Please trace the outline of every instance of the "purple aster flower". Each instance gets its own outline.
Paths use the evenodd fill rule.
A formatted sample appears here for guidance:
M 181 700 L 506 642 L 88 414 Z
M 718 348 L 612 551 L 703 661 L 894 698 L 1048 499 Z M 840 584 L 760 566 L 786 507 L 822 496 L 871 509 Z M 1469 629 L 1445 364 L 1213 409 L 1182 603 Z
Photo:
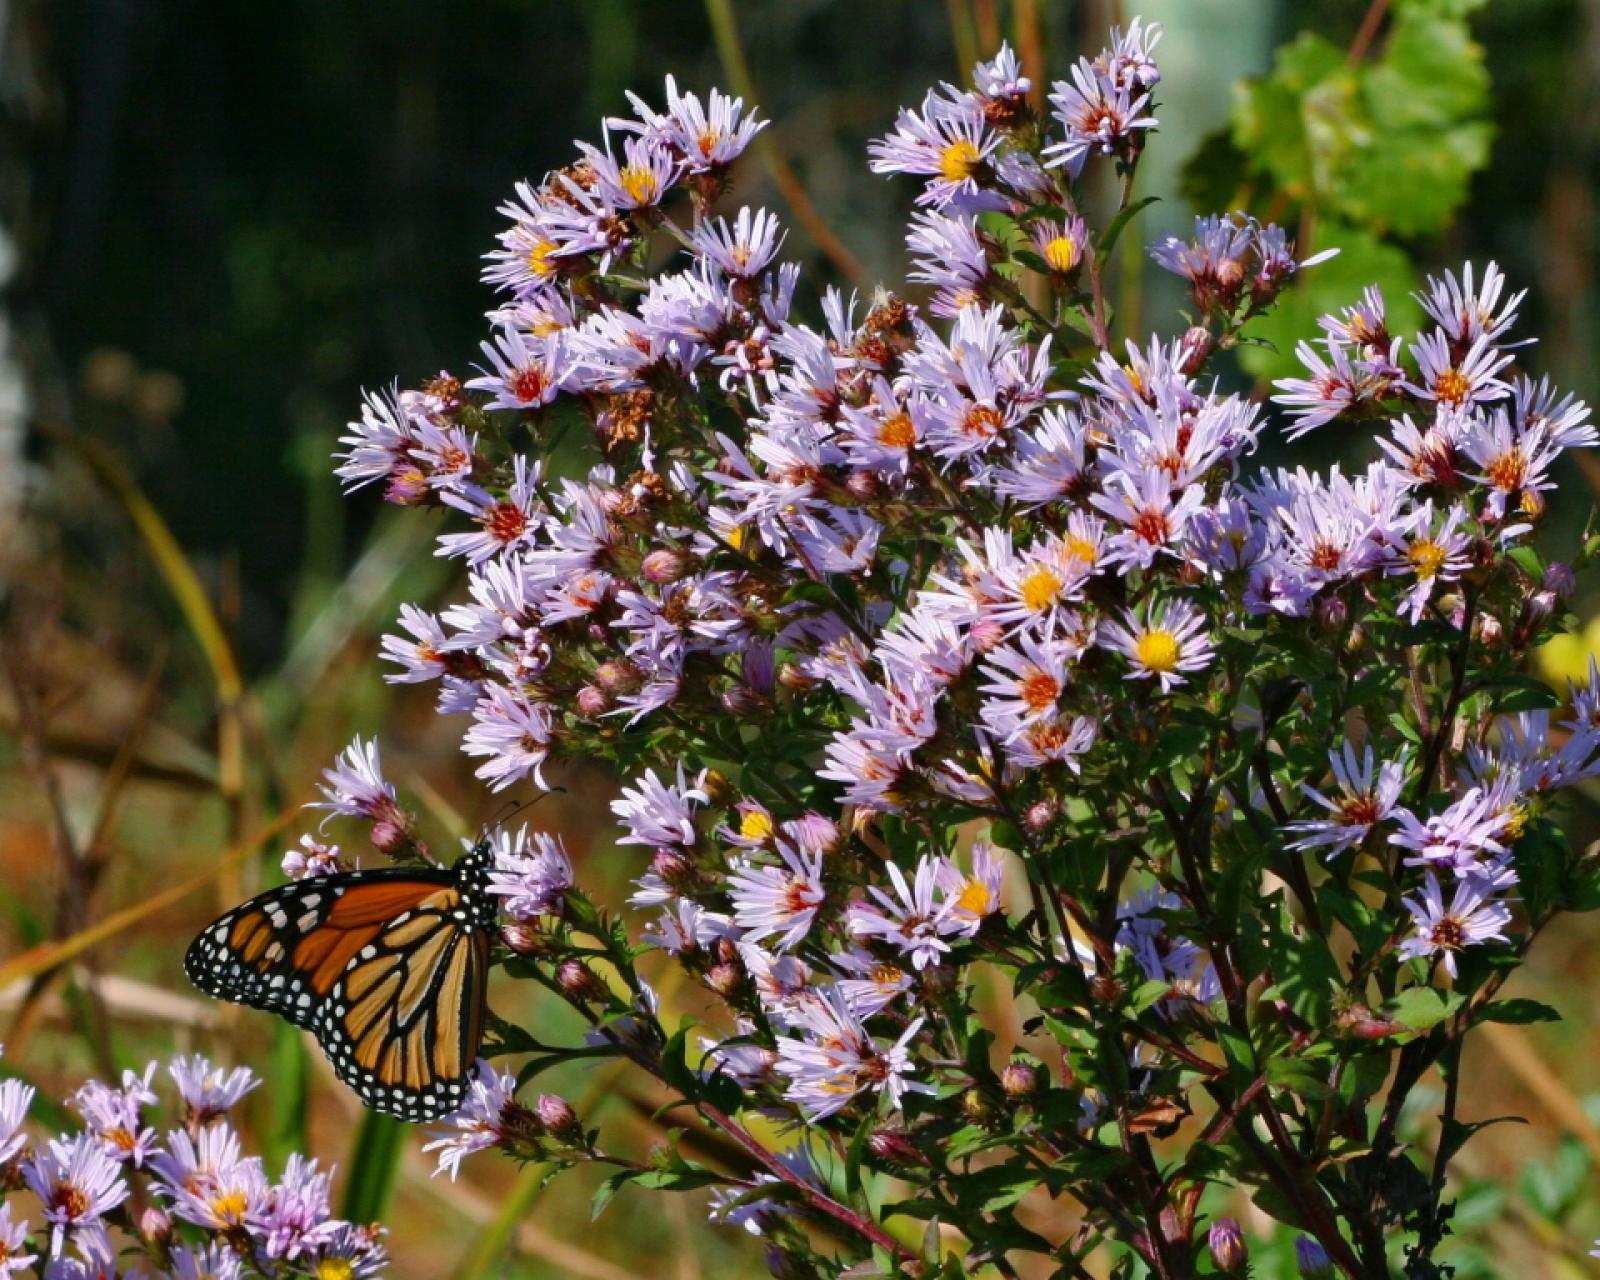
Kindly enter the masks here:
M 259 1157 L 242 1157 L 238 1135 L 225 1123 L 208 1125 L 193 1136 L 183 1131 L 169 1132 L 167 1150 L 156 1152 L 148 1163 L 176 1216 L 208 1230 L 226 1232 L 244 1228 L 266 1208 L 270 1187 Z
M 947 318 L 956 316 L 966 307 L 983 301 L 993 272 L 989 250 L 979 232 L 976 215 L 950 217 L 937 212 L 919 212 L 913 215 L 906 240 L 913 264 L 908 278 L 927 285 L 934 291 L 928 307 L 932 314 Z
M 690 236 L 690 245 L 726 275 L 737 280 L 752 280 L 765 270 L 782 246 L 785 236 L 777 217 L 765 209 L 753 210 L 742 206 L 733 222 L 720 217 L 705 221 Z
M 487 892 L 505 899 L 501 909 L 513 919 L 525 921 L 561 913 L 564 895 L 574 885 L 574 872 L 559 835 L 535 830 L 530 838 L 524 826 L 514 834 L 502 828 L 490 836 L 494 859 Z
M 784 1097 L 802 1107 L 813 1122 L 842 1110 L 863 1092 L 887 1092 L 892 1105 L 898 1108 L 905 1092 L 931 1092 L 931 1085 L 907 1079 L 914 1066 L 908 1046 L 920 1030 L 924 1019 L 914 1019 L 895 1043 L 886 1046 L 872 1037 L 837 987 L 822 988 L 815 999 L 808 1001 L 798 1010 L 799 1028 L 805 1038 L 782 1036 L 778 1040 L 779 1059 L 776 1070 L 790 1081 Z
M 438 1151 L 436 1173 L 448 1172 L 452 1181 L 456 1180 L 462 1160 L 471 1154 L 494 1147 L 506 1139 L 513 1125 L 524 1129 L 527 1112 L 515 1099 L 516 1079 L 510 1074 L 498 1073 L 490 1063 L 479 1058 L 463 1106 L 443 1122 L 449 1127 L 434 1131 L 435 1139 L 424 1145 L 423 1152 Z
M 1404 389 L 1421 398 L 1460 408 L 1501 399 L 1509 394 L 1510 386 L 1496 375 L 1514 359 L 1510 354 L 1496 347 L 1488 336 L 1480 334 L 1459 358 L 1454 354 L 1450 338 L 1444 332 L 1436 331 L 1412 343 L 1418 366 L 1418 381 L 1401 383 Z
M 1137 82 L 1115 84 L 1082 58 L 1072 70 L 1072 82 L 1054 81 L 1049 99 L 1055 119 L 1065 128 L 1065 140 L 1047 145 L 1042 154 L 1048 166 L 1065 166 L 1075 180 L 1091 153 L 1108 155 L 1128 153 L 1140 132 L 1156 127 L 1156 117 L 1143 113 L 1150 101 L 1148 92 L 1136 92 Z
M 853 1010 L 863 1019 L 869 1018 L 889 1007 L 915 987 L 914 973 L 893 962 L 881 958 L 859 947 L 852 947 L 849 951 L 832 954 L 830 961 L 841 973 L 849 975 L 838 979 L 837 986 Z
M 1519 432 L 1503 409 L 1497 408 L 1485 415 L 1474 416 L 1463 425 L 1460 448 L 1481 470 L 1468 476 L 1487 488 L 1487 513 L 1494 520 L 1517 514 L 1538 514 L 1544 508 L 1540 494 L 1554 487 L 1548 472 L 1559 452 L 1550 446 L 1542 427 L 1536 426 L 1525 433 Z
M 633 787 L 623 787 L 620 798 L 611 803 L 612 811 L 629 831 L 619 843 L 653 846 L 671 846 L 692 847 L 697 839 L 693 818 L 695 806 L 710 803 L 708 795 L 697 786 L 691 786 L 686 779 L 680 763 L 675 784 L 664 782 L 651 767 L 635 780 Z
M 1087 226 L 1082 218 L 1074 216 L 1063 222 L 1040 218 L 1029 225 L 1029 233 L 1035 249 L 1051 274 L 1067 280 L 1080 268 L 1087 250 L 1089 237 Z
M 679 94 L 673 76 L 666 77 L 667 112 L 657 113 L 630 91 L 627 96 L 639 117 L 638 121 L 612 118 L 606 123 L 668 144 L 683 158 L 689 174 L 714 173 L 725 168 L 742 153 L 767 122 L 756 118 L 754 111 L 745 116 L 742 101 L 712 88 L 706 105 L 693 93 Z
M 12 1210 L 9 1203 L 0 1202 L 0 1277 L 8 1277 L 24 1270 L 37 1260 L 37 1253 L 24 1253 L 30 1225 L 24 1220 L 12 1221 Z
M 252 1212 L 249 1223 L 253 1234 L 263 1242 L 266 1255 L 271 1259 L 292 1261 L 310 1255 L 343 1224 L 333 1219 L 329 1198 L 331 1172 L 318 1170 L 316 1161 L 293 1152 L 288 1158 L 282 1181 L 267 1190 L 263 1204 Z
M 711 947 L 721 939 L 737 940 L 739 933 L 730 915 L 709 910 L 686 898 L 678 898 L 669 902 L 655 922 L 645 927 L 641 940 L 676 957 L 695 953 Z
M 1175 496 L 1167 475 L 1157 468 L 1137 473 L 1118 470 L 1106 478 L 1106 491 L 1089 495 L 1091 504 L 1120 526 L 1107 541 L 1107 561 L 1148 569 L 1161 553 L 1176 556 L 1188 521 L 1204 504 L 1205 496 L 1202 486 L 1188 485 Z
M 1415 932 L 1399 944 L 1399 954 L 1406 958 L 1439 956 L 1447 973 L 1454 979 L 1457 975 L 1455 954 L 1461 949 L 1491 941 L 1507 942 L 1504 930 L 1512 921 L 1512 912 L 1493 896 L 1491 886 L 1473 877 L 1457 880 L 1449 905 L 1445 904 L 1438 878 L 1431 871 L 1427 874 L 1421 895 L 1405 899 L 1404 903 L 1411 915 Z
M 317 1277 L 335 1277 L 339 1280 L 368 1280 L 383 1273 L 389 1259 L 382 1241 L 384 1229 L 380 1224 L 361 1225 L 337 1221 L 330 1224 L 333 1228 L 327 1237 L 306 1260 L 310 1275 Z
M 1551 447 L 1558 450 L 1581 447 L 1593 447 L 1600 442 L 1600 436 L 1590 422 L 1590 407 L 1570 393 L 1562 396 L 1546 377 L 1535 383 L 1530 377 L 1518 376 L 1512 384 L 1513 416 L 1521 435 L 1528 436 L 1538 430 Z
M 988 125 L 982 108 L 966 95 L 953 99 L 929 92 L 919 113 L 903 108 L 899 112 L 893 132 L 869 144 L 870 170 L 882 174 L 904 173 L 926 177 L 925 188 L 916 203 L 942 209 L 954 203 L 967 211 L 995 205 L 982 197 L 982 186 L 993 175 L 988 163 L 1000 140 Z
M 1515 323 L 1518 306 L 1526 295 L 1525 289 L 1500 302 L 1506 279 L 1492 260 L 1485 270 L 1480 284 L 1475 285 L 1473 264 L 1465 264 L 1459 281 L 1453 272 L 1446 271 L 1440 279 L 1428 276 L 1424 290 L 1413 295 L 1450 341 L 1465 347 L 1481 338 L 1495 342 Z
M 202 1127 L 229 1110 L 262 1082 L 246 1067 L 237 1067 L 229 1070 L 215 1066 L 201 1054 L 174 1056 L 167 1069 L 177 1088 L 186 1109 L 186 1125 L 192 1129 Z
M 195 1249 L 179 1244 L 172 1246 L 170 1254 L 170 1269 L 167 1280 L 241 1280 L 243 1263 L 238 1255 L 223 1242 L 215 1242 Z
M 1256 223 L 1243 215 L 1235 213 L 1226 216 L 1212 215 L 1196 216 L 1193 241 L 1186 242 L 1172 236 L 1149 247 L 1150 257 L 1162 268 L 1189 280 L 1197 307 L 1203 314 L 1214 311 L 1231 312 L 1238 302 L 1247 281 L 1247 267 L 1256 245 Z
M 469 515 L 478 527 L 474 532 L 441 535 L 436 553 L 441 556 L 464 556 L 470 565 L 476 566 L 493 557 L 506 554 L 528 545 L 533 541 L 542 521 L 540 495 L 541 463 L 529 463 L 524 455 L 519 454 L 514 458 L 512 483 L 502 497 L 496 497 L 476 484 L 465 484 L 443 494 L 444 501 Z
M 997 106 L 1008 109 L 1002 113 L 1002 119 L 1010 119 L 1024 102 L 1032 87 L 1032 81 L 1023 74 L 1020 61 L 1007 42 L 1003 42 L 994 59 L 974 65 L 972 77 L 975 92 L 987 100 L 986 107 L 991 117 L 995 114 L 993 108 Z
M 84 1258 L 109 1262 L 113 1256 L 103 1217 L 126 1199 L 130 1192 L 119 1164 L 106 1154 L 96 1136 L 85 1133 L 68 1142 L 53 1140 L 22 1163 L 22 1175 L 30 1190 L 42 1201 L 44 1219 L 52 1226 L 51 1256 L 59 1256 L 69 1233 Z
M 466 382 L 468 388 L 489 393 L 491 398 L 484 407 L 489 410 L 519 411 L 537 408 L 550 403 L 560 393 L 562 380 L 568 368 L 562 334 L 558 332 L 543 338 L 532 338 L 517 329 L 505 328 L 492 342 L 484 342 L 481 347 L 493 370 Z
M 977 934 L 986 920 L 1001 909 L 1000 889 L 1004 874 L 1004 855 L 986 840 L 974 842 L 971 852 L 972 872 L 964 873 L 949 859 L 939 860 L 935 875 L 942 897 L 940 912 L 944 925 L 963 937 L 971 938 Z
M 1150 89 L 1160 82 L 1161 75 L 1152 52 L 1164 34 L 1161 23 L 1146 23 L 1136 15 L 1125 32 L 1119 27 L 1111 28 L 1111 46 L 1099 54 L 1093 64 L 1095 70 L 1116 87 Z
M 1362 842 L 1375 825 L 1387 819 L 1400 797 L 1408 762 L 1404 753 L 1396 760 L 1377 763 L 1371 746 L 1366 747 L 1359 764 L 1352 743 L 1345 741 L 1340 749 L 1328 753 L 1338 791 L 1331 796 L 1303 783 L 1302 792 L 1329 812 L 1327 817 L 1291 822 L 1286 829 L 1298 834 L 1288 847 L 1298 850 L 1324 848 L 1330 857 Z
M 1393 813 L 1402 828 L 1389 837 L 1389 842 L 1409 852 L 1406 864 L 1447 868 L 1459 876 L 1480 872 L 1508 852 L 1503 840 L 1507 833 L 1508 817 L 1493 789 L 1473 787 L 1441 813 L 1423 821 L 1406 809 L 1396 808 Z
M 919 861 L 910 882 L 896 864 L 889 862 L 884 867 L 892 886 L 893 894 L 875 886 L 868 886 L 874 902 L 855 902 L 847 909 L 846 924 L 852 936 L 858 938 L 878 937 L 898 948 L 918 971 L 939 961 L 951 948 L 942 935 L 962 931 L 965 924 L 944 918 L 935 898 L 939 860 L 925 854 Z
M 1305 379 L 1283 378 L 1274 383 L 1282 392 L 1271 398 L 1287 407 L 1294 421 L 1285 436 L 1293 440 L 1374 400 L 1387 389 L 1387 381 L 1374 378 L 1352 359 L 1349 348 L 1331 338 L 1324 343 L 1329 358 L 1325 361 L 1310 344 L 1303 341 L 1296 345 L 1296 354 L 1311 376 Z
M 549 789 L 542 776 L 542 767 L 549 754 L 552 726 L 550 711 L 544 704 L 525 700 L 506 686 L 491 682 L 473 710 L 473 723 L 463 737 L 463 750 L 468 756 L 488 757 L 475 771 L 475 776 L 488 780 L 491 791 L 499 791 L 530 775 L 542 790 Z
M 1030 725 L 1020 735 L 1005 743 L 1007 762 L 1021 769 L 1037 769 L 1052 763 L 1065 764 L 1072 773 L 1080 772 L 1079 758 L 1092 747 L 1098 735 L 1098 727 L 1095 721 L 1086 716 L 1070 717 L 1058 715 L 1041 719 Z
M 1125 614 L 1123 623 L 1104 621 L 1102 642 L 1124 655 L 1132 667 L 1126 679 L 1155 679 L 1164 693 L 1187 681 L 1182 673 L 1199 671 L 1210 665 L 1215 653 L 1209 635 L 1205 634 L 1206 616 L 1188 601 L 1179 599 L 1146 605 L 1142 615 L 1131 611 Z
M 6 1165 L 26 1147 L 28 1139 L 22 1128 L 36 1092 L 33 1087 L 15 1079 L 0 1080 L 0 1166 Z
M 579 143 L 579 150 L 592 176 L 592 188 L 597 197 L 613 209 L 627 211 L 656 207 L 676 184 L 681 170 L 681 159 L 662 141 L 648 136 L 630 137 L 624 140 L 622 162 L 618 162 L 610 149 L 610 136 L 606 134 L 606 148 L 602 150 L 586 143 Z
M 754 944 L 772 937 L 771 946 L 779 952 L 790 950 L 804 940 L 827 893 L 823 880 L 823 861 L 821 853 L 807 853 L 780 839 L 774 848 L 783 866 L 762 865 L 746 859 L 736 863 L 728 879 L 728 890 L 734 909 L 734 922 L 743 932 L 743 942 Z
M 154 1104 L 159 1098 L 148 1086 L 158 1064 L 150 1062 L 141 1076 L 130 1070 L 123 1071 L 121 1089 L 113 1088 L 98 1081 L 89 1081 L 74 1094 L 71 1101 L 84 1120 L 86 1129 L 98 1138 L 105 1153 L 120 1162 L 142 1167 L 156 1146 L 157 1137 L 154 1130 L 144 1125 L 141 1110 L 143 1106 Z
M 1069 667 L 1079 651 L 1055 639 L 1039 640 L 1024 633 L 1015 643 L 1003 645 L 991 651 L 981 672 L 988 682 L 981 689 L 986 696 L 978 711 L 984 724 L 1004 743 L 1009 743 L 1033 724 L 1055 717 L 1060 698 L 1070 683 Z
M 281 869 L 287 878 L 294 880 L 333 874 L 351 869 L 342 856 L 338 845 L 324 844 L 308 834 L 301 837 L 299 849 L 286 850 L 281 861 Z
M 323 771 L 324 782 L 317 786 L 326 800 L 307 803 L 306 808 L 328 810 L 328 819 L 336 816 L 364 818 L 374 823 L 391 822 L 403 826 L 405 821 L 398 807 L 396 789 L 383 776 L 377 740 L 363 741 L 358 735 L 347 749 L 337 757 L 334 766 Z
M 1459 529 L 1466 513 L 1458 506 L 1450 506 L 1442 523 L 1436 529 L 1432 501 L 1424 502 L 1412 515 L 1404 544 L 1394 548 L 1388 570 L 1390 574 L 1414 574 L 1415 582 L 1405 598 L 1401 611 L 1414 623 L 1420 619 L 1437 585 L 1442 582 L 1453 582 L 1470 567 L 1470 536 Z
M 338 442 L 345 447 L 345 452 L 334 455 L 341 460 L 336 472 L 344 482 L 344 491 L 349 492 L 380 479 L 387 479 L 397 469 L 411 465 L 409 455 L 418 442 L 416 426 L 398 401 L 396 390 L 364 393 L 360 420 L 348 424 L 347 433 Z
M 1014 436 L 1011 456 L 997 465 L 989 477 L 996 493 L 1031 509 L 1074 497 L 1086 496 L 1094 484 L 1087 462 L 1089 429 L 1079 411 L 1054 405 L 1042 410 L 1030 429 Z

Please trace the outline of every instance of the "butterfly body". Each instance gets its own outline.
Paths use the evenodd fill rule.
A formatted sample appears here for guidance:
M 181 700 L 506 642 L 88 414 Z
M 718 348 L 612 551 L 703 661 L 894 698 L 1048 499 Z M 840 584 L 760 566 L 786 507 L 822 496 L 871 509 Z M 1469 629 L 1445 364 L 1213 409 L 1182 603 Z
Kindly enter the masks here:
M 496 917 L 495 901 L 487 892 L 492 854 L 482 843 L 451 868 L 387 868 L 312 877 L 264 893 L 219 918 L 195 939 L 184 960 L 190 981 L 209 995 L 278 1014 L 315 1034 L 341 1080 L 350 1085 L 368 1106 L 409 1121 L 428 1121 L 455 1111 L 463 1100 L 482 1036 L 486 979 Z

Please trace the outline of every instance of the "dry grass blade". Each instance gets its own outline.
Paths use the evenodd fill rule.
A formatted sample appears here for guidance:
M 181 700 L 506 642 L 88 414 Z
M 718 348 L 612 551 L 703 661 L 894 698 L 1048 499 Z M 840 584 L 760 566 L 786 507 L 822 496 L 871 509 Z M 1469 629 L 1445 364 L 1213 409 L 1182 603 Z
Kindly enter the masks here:
M 0 964 L 0 990 L 13 981 L 31 978 L 82 954 L 91 948 L 121 933 L 215 882 L 225 873 L 238 867 L 250 854 L 285 828 L 298 817 L 301 805 L 297 803 L 285 808 L 249 836 L 224 850 L 210 869 L 121 911 L 117 912 L 65 939 L 38 945 Z

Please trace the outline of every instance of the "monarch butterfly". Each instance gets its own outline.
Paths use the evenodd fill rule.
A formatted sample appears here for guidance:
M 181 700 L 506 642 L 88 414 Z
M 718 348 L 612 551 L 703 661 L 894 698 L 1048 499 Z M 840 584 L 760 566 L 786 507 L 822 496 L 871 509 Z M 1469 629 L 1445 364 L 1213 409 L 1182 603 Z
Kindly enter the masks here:
M 493 853 L 485 840 L 451 867 L 374 869 L 312 877 L 261 894 L 213 922 L 191 943 L 184 969 L 196 987 L 214 997 L 277 1013 L 316 1036 L 338 1075 L 370 1108 L 417 1123 L 452 1113 L 461 1105 L 480 1045 L 489 954 L 497 907 L 487 890 Z

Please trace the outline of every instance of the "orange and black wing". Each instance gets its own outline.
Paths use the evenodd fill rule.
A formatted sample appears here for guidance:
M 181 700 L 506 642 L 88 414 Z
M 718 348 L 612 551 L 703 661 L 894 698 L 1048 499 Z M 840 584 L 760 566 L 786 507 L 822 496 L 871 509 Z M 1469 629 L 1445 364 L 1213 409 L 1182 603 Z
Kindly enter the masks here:
M 210 995 L 280 1014 L 316 1035 L 338 1073 L 372 1108 L 413 1121 L 434 1119 L 459 1107 L 481 1038 L 493 906 L 481 893 L 481 867 L 447 869 L 387 868 L 306 879 L 262 894 L 214 922 L 191 945 L 184 964 L 194 985 Z
M 329 993 L 327 1012 L 315 1030 L 337 1073 L 371 1107 L 413 1122 L 451 1113 L 461 1106 L 482 1036 L 489 949 L 488 932 L 473 923 L 471 907 L 458 888 L 444 886 L 384 923 L 374 938 L 356 951 Z

